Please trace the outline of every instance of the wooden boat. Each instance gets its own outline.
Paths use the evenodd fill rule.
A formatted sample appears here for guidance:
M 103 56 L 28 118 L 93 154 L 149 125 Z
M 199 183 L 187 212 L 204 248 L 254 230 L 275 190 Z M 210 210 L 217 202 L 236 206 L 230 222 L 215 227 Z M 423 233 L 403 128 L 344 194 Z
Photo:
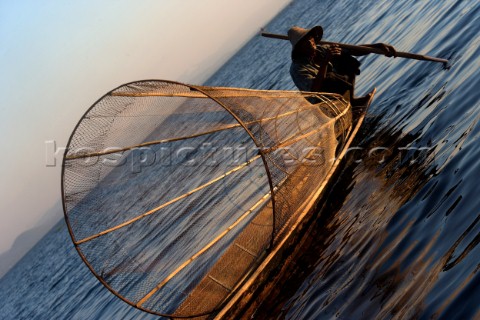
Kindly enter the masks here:
M 339 169 L 363 122 L 367 111 L 375 95 L 376 89 L 373 89 L 370 94 L 370 99 L 363 105 L 353 106 L 353 117 L 352 127 L 347 134 L 345 143 L 341 145 L 340 151 L 333 164 L 327 176 L 316 191 L 298 211 L 293 218 L 288 231 L 283 238 L 265 258 L 261 264 L 246 278 L 244 284 L 238 288 L 236 293 L 223 307 L 214 317 L 214 319 L 233 319 L 241 316 L 255 295 L 287 258 L 292 249 L 301 237 L 314 216 L 317 206 L 323 197 L 327 195 L 329 185 L 338 177 Z
M 82 259 L 99 281 L 122 300 L 143 311 L 172 318 L 231 318 L 240 314 L 252 296 L 262 285 L 300 235 L 305 225 L 311 218 L 361 125 L 374 93 L 365 105 L 352 107 L 343 97 L 335 94 L 191 86 L 164 80 L 150 80 L 121 85 L 100 99 L 86 112 L 70 137 L 63 163 L 62 188 L 65 217 L 73 242 Z M 231 156 L 240 150 L 242 155 Z

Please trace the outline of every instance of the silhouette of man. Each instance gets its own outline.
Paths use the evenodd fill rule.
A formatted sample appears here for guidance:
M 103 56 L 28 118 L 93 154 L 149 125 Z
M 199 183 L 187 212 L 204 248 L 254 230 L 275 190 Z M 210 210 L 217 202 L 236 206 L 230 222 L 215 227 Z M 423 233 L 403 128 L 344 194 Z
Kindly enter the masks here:
M 368 54 L 363 52 L 348 51 L 339 47 L 338 45 L 326 45 L 320 43 L 323 35 L 323 30 L 321 26 L 316 26 L 310 29 L 305 29 L 294 25 L 288 32 L 288 37 L 292 45 L 292 61 L 290 69 L 290 73 L 293 80 L 298 89 L 302 91 L 325 92 L 338 93 L 351 101 L 352 105 L 361 105 L 367 102 L 370 97 L 369 95 L 359 98 L 354 98 L 354 88 L 356 75 L 360 74 L 360 62 L 351 55 L 360 56 Z M 396 56 L 395 50 L 392 46 L 381 43 L 364 45 L 363 46 L 382 48 L 387 56 Z

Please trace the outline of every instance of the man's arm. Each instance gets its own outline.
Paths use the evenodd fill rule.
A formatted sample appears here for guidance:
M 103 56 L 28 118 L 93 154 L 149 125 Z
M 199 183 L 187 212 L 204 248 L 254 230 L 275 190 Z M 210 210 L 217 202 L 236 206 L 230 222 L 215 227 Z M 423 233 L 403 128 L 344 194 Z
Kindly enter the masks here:
M 328 61 L 326 60 L 325 62 L 320 64 L 320 68 L 316 76 L 313 80 L 312 84 L 311 91 L 316 92 L 320 92 L 324 81 L 326 77 L 328 63 L 329 59 Z
M 387 57 L 396 57 L 396 51 L 394 47 L 388 44 L 382 43 L 376 43 L 374 44 L 362 44 L 361 46 L 373 48 L 381 49 Z M 370 53 L 361 52 L 354 50 L 349 50 L 349 54 L 356 56 L 363 56 L 368 54 Z
M 323 83 L 326 77 L 328 65 L 331 60 L 333 56 L 341 55 L 342 50 L 339 46 L 335 45 L 331 45 L 327 46 L 323 46 L 324 50 L 323 55 L 317 57 L 316 63 L 321 66 L 317 74 L 317 75 L 313 81 L 311 91 L 317 92 L 322 90 Z

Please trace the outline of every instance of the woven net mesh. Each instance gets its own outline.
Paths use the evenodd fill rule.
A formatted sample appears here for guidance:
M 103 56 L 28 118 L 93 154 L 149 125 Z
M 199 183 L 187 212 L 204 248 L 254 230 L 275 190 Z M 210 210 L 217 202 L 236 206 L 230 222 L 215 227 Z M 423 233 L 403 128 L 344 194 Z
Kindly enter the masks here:
M 258 264 L 269 248 L 277 243 L 329 172 L 337 149 L 351 125 L 351 109 L 349 104 L 338 95 L 318 94 L 293 91 L 268 91 L 212 87 L 197 87 L 165 81 L 142 81 L 122 86 L 108 93 L 88 110 L 73 132 L 64 158 L 63 193 L 65 216 L 73 240 L 82 258 L 97 277 L 115 294 L 140 309 L 157 314 L 186 317 L 211 313 L 219 308 Z

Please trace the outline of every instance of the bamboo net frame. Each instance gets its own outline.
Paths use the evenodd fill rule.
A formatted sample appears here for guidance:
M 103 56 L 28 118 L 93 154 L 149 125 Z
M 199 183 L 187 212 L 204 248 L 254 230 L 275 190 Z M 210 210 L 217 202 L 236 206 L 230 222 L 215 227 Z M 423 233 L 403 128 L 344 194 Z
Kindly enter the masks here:
M 351 105 L 339 95 L 307 92 L 196 86 L 161 80 L 149 80 L 125 84 L 104 95 L 82 117 L 71 136 L 64 157 L 62 173 L 62 196 L 66 222 L 74 244 L 81 257 L 93 273 L 107 288 L 124 301 L 144 311 L 159 315 L 177 317 L 192 317 L 212 313 L 223 304 L 270 248 L 280 241 L 287 225 L 306 199 L 314 193 L 328 173 L 338 145 L 343 140 L 351 125 Z
M 73 154 L 67 156 L 66 159 L 70 160 L 94 157 L 122 152 L 131 150 L 137 148 L 162 144 L 195 138 L 205 135 L 216 133 L 221 131 L 228 130 L 241 127 L 241 124 L 237 124 L 239 123 L 227 126 L 213 130 L 198 133 L 193 135 L 177 137 L 173 138 L 146 142 L 122 148 L 104 151 L 100 151 L 91 153 L 77 155 Z M 292 111 L 287 112 L 283 114 L 273 117 L 266 118 L 248 122 L 244 123 L 247 125 L 251 125 L 256 123 L 260 123 L 266 121 L 277 120 L 284 117 L 290 116 L 299 112 L 307 110 L 314 108 L 314 106 L 310 105 L 307 107 Z M 137 95 L 124 95 L 112 95 L 115 96 L 123 96 L 136 97 Z M 139 97 L 150 96 L 160 96 L 158 95 L 138 95 Z M 174 97 L 174 95 L 164 95 L 162 96 Z M 184 95 L 185 98 L 190 96 Z

